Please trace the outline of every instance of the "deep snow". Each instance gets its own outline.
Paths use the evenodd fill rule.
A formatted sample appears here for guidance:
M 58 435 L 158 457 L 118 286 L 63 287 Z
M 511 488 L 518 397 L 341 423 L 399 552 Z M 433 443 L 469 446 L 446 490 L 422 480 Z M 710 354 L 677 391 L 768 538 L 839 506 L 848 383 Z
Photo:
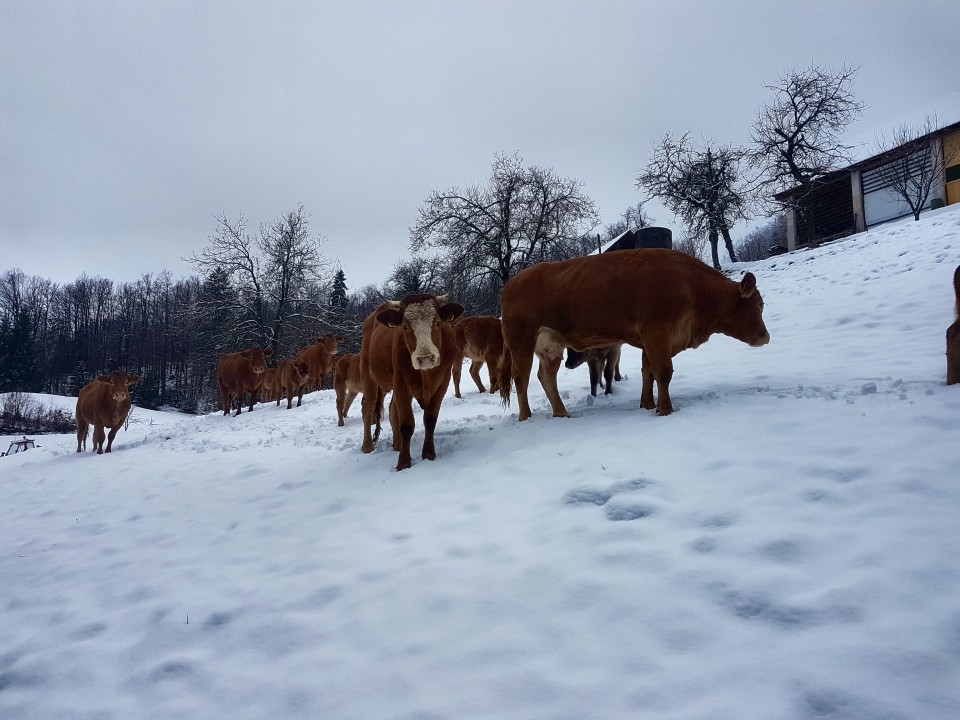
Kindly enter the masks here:
M 414 467 L 398 474 L 387 428 L 372 456 L 360 453 L 359 399 L 345 428 L 337 428 L 332 390 L 308 395 L 300 409 L 263 405 L 238 417 L 193 417 L 135 409 L 130 428 L 117 436 L 112 455 L 77 454 L 71 435 L 41 437 L 42 448 L 0 460 L 0 719 L 262 718 L 456 720 L 470 718 L 790 720 L 794 719 L 953 720 L 960 715 L 960 386 L 945 387 L 944 331 L 953 320 L 952 274 L 960 259 L 960 212 L 950 207 L 917 223 L 901 222 L 824 246 L 734 268 L 756 272 L 772 341 L 759 350 L 720 336 L 675 358 L 674 414 L 663 419 L 639 408 L 639 351 L 624 349 L 624 380 L 611 398 L 590 399 L 586 369 L 561 370 L 560 384 L 573 419 L 552 419 L 541 387 L 530 387 L 535 418 L 523 424 L 464 376 L 465 399 L 446 398 L 437 427 L 437 461 L 419 461 L 420 427 L 414 439 Z

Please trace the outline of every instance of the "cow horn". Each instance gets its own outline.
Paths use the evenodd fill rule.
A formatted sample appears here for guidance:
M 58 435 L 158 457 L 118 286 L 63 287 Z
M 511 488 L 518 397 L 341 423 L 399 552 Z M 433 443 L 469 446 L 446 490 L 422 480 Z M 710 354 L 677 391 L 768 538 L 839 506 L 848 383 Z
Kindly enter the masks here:
M 402 301 L 392 300 L 388 300 L 387 302 L 386 300 L 386 305 L 393 308 L 397 308 L 401 307 L 402 303 Z
M 449 295 L 448 293 L 445 294 L 436 296 L 436 300 L 441 303 L 447 302 Z

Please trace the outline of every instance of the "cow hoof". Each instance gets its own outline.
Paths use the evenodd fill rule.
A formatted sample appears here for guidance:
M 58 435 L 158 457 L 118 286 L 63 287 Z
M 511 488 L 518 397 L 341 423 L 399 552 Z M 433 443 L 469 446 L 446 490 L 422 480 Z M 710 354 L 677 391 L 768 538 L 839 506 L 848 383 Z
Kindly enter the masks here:
M 425 453 L 421 456 L 425 460 L 434 461 L 436 458 L 436 453 L 434 452 L 429 454 Z
M 407 460 L 409 461 L 403 462 L 398 462 L 398 465 L 396 467 L 396 471 L 402 471 L 406 469 L 409 469 L 412 465 L 411 461 Z

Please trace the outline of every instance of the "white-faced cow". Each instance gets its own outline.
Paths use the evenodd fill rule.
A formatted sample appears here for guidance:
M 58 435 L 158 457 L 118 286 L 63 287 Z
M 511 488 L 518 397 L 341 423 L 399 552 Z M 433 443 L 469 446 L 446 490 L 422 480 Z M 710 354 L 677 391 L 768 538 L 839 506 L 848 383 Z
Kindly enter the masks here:
M 498 378 L 499 364 L 503 349 L 503 340 L 499 318 L 488 316 L 474 316 L 460 319 L 454 326 L 454 334 L 457 350 L 453 366 L 453 379 L 456 398 L 461 398 L 460 383 L 463 362 L 466 357 L 471 360 L 469 372 L 481 394 L 486 391 L 480 376 L 480 371 L 484 363 L 487 363 L 490 386 L 489 392 L 494 393 L 499 389 Z
M 560 262 L 543 262 L 520 272 L 506 283 L 501 298 L 505 351 L 500 380 L 502 401 L 509 404 L 511 380 L 516 383 L 520 421 L 532 416 L 527 395 L 534 354 L 541 360 L 538 376 L 556 417 L 569 416 L 557 388 L 557 375 L 565 347 L 582 349 L 626 343 L 643 349 L 641 407 L 667 416 L 673 409 L 668 387 L 673 374 L 672 357 L 685 349 L 698 347 L 714 333 L 722 333 L 758 348 L 768 343 L 770 336 L 762 319 L 763 303 L 753 274 L 748 272 L 738 284 L 695 258 L 673 250 L 641 249 L 587 256 Z M 658 396 L 655 404 L 653 383 L 657 383 Z
M 956 320 L 946 331 L 947 359 L 947 384 L 960 383 L 960 265 L 955 270 L 953 282 L 956 300 L 955 310 L 956 314 Z
M 273 354 L 273 350 L 254 347 L 247 350 L 224 355 L 218 366 L 218 378 L 224 416 L 230 413 L 233 397 L 237 399 L 237 415 L 241 414 L 246 393 L 250 393 L 249 409 L 251 412 L 263 385 L 263 379 L 267 369 L 267 358 Z
M 411 467 L 410 446 L 415 427 L 412 400 L 417 400 L 424 412 L 425 435 L 421 457 L 428 460 L 435 460 L 434 433 L 441 404 L 451 378 L 451 370 L 456 351 L 451 322 L 464 312 L 458 303 L 447 302 L 446 296 L 419 294 L 379 306 L 364 322 L 360 364 L 364 434 L 362 449 L 365 453 L 373 452 L 375 440 L 371 432 L 372 425 L 379 424 L 379 412 L 386 392 L 393 391 L 389 410 L 394 449 L 400 452 L 396 470 L 402 470 Z
M 619 364 L 622 344 L 616 344 L 611 346 L 580 351 L 567 347 L 567 359 L 564 364 L 567 369 L 574 369 L 586 362 L 588 367 L 591 392 L 592 397 L 596 397 L 598 385 L 604 388 L 606 396 L 613 393 L 613 379 L 620 381 Z
M 112 443 L 119 429 L 125 422 L 131 407 L 129 386 L 140 382 L 140 376 L 127 374 L 121 371 L 115 371 L 108 375 L 101 375 L 83 387 L 79 393 L 76 408 L 77 437 L 78 441 L 77 450 L 78 454 L 85 448 L 89 425 L 94 425 L 93 448 L 97 454 L 110 453 L 112 449 Z M 105 428 L 109 428 L 109 435 L 105 435 Z M 103 443 L 106 438 L 107 444 L 104 450 Z

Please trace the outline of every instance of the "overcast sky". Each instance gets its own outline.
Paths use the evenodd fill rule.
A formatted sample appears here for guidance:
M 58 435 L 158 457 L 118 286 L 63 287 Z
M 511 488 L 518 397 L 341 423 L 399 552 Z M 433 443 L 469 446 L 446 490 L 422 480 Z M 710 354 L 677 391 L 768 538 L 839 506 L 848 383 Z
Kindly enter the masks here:
M 607 225 L 643 197 L 634 182 L 661 134 L 689 132 L 721 142 L 746 143 L 750 124 L 770 94 L 763 88 L 785 70 L 810 65 L 861 65 L 854 89 L 869 108 L 853 131 L 874 128 L 958 88 L 960 0 L 829 2 L 730 1 L 660 2 L 471 1 L 215 2 L 49 2 L 0 0 L 0 266 L 68 283 L 84 272 L 125 282 L 166 268 L 179 278 L 192 270 L 181 258 L 202 250 L 219 214 L 247 217 L 252 230 L 302 203 L 331 263 L 342 263 L 350 289 L 385 279 L 394 263 L 408 255 L 409 229 L 430 190 L 484 182 L 496 154 L 518 152 L 528 165 L 546 166 L 583 182 Z M 661 206 L 648 206 L 658 224 L 677 227 Z

